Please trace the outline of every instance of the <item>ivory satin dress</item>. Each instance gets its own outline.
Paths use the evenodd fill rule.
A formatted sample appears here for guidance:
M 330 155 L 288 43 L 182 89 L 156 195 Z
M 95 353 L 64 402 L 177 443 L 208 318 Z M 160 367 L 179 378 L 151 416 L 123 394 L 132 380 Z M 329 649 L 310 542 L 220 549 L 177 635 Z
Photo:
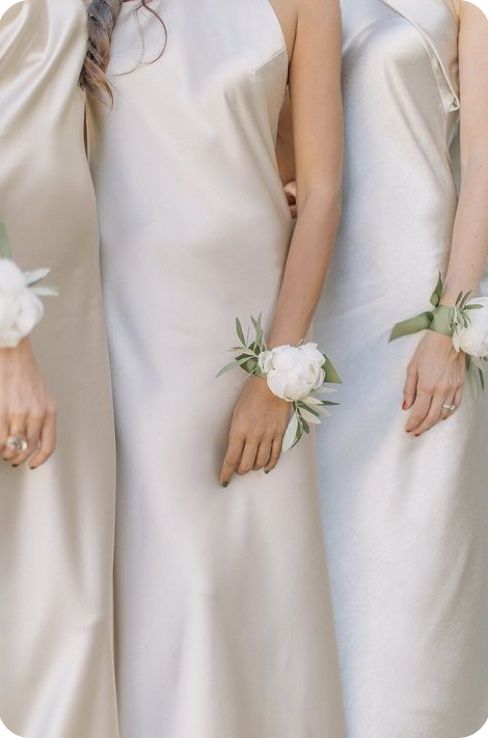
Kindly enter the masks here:
M 283 33 L 268 0 L 167 0 L 157 6 L 167 26 L 167 47 L 159 57 L 164 38 L 158 21 L 131 2 L 125 4 L 114 34 L 110 77 L 114 87 L 114 108 L 94 104 L 90 124 L 91 156 L 101 219 L 103 280 L 113 372 L 118 448 L 118 491 L 116 534 L 116 662 L 121 738 L 342 738 L 342 708 L 315 473 L 314 449 L 310 439 L 284 457 L 276 471 L 234 478 L 227 490 L 218 485 L 231 413 L 245 377 L 238 372 L 215 378 L 219 368 L 229 361 L 228 347 L 235 345 L 234 320 L 262 312 L 269 322 L 291 235 L 291 221 L 274 154 L 277 122 L 286 87 L 288 63 Z
M 488 396 L 467 385 L 461 409 L 420 438 L 409 437 L 404 430 L 407 417 L 401 408 L 407 366 L 420 340 L 420 333 L 388 344 L 389 332 L 395 323 L 425 310 L 439 273 L 447 265 L 457 200 L 451 142 L 455 139 L 460 108 L 458 70 L 458 21 L 448 2 L 441 0 L 343 0 L 344 28 L 344 97 L 346 116 L 346 164 L 342 226 L 317 323 L 317 335 L 342 371 L 341 405 L 331 422 L 318 429 L 322 501 L 343 681 L 348 738 L 460 738 L 477 730 L 488 715 L 488 461 L 487 448 Z
M 11 731 L 27 738 L 118 738 L 113 657 L 112 580 L 115 503 L 115 464 L 113 416 L 99 268 L 99 241 L 94 194 L 83 145 L 83 95 L 77 83 L 86 47 L 86 16 L 81 0 L 27 0 L 13 4 L 0 19 L 0 219 L 5 222 L 15 260 L 25 269 L 51 267 L 46 283 L 59 287 L 61 296 L 45 301 L 47 315 L 32 335 L 35 353 L 58 407 L 58 448 L 48 463 L 34 471 L 0 462 L 0 716 Z

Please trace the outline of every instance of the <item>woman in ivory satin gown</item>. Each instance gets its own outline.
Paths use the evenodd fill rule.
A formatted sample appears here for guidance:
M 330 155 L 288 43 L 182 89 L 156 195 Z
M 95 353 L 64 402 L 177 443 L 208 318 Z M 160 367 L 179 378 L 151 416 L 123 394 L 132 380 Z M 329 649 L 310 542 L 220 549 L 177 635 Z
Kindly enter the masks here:
M 472 4 L 451 4 L 449 0 L 343 0 L 344 32 L 343 85 L 346 126 L 346 163 L 343 216 L 333 263 L 318 316 L 317 336 L 334 356 L 343 374 L 342 404 L 333 424 L 318 429 L 322 503 L 342 671 L 348 738 L 460 738 L 478 730 L 488 713 L 488 457 L 486 449 L 488 398 L 464 378 L 464 356 L 454 352 L 450 338 L 430 331 L 387 343 L 393 324 L 425 310 L 440 270 L 447 279 L 443 302 L 451 305 L 461 290 L 478 292 L 488 246 L 488 22 Z M 454 173 L 455 156 L 452 147 L 461 117 L 462 170 L 459 206 Z
M 114 22 L 108 76 L 113 94 L 113 108 L 93 97 L 89 122 L 90 154 L 98 199 L 102 237 L 102 271 L 112 361 L 118 455 L 115 585 L 117 682 L 121 738 L 342 738 L 342 707 L 314 466 L 314 444 L 309 437 L 277 463 L 289 410 L 256 376 L 244 384 L 238 372 L 215 379 L 234 340 L 234 319 L 263 311 L 270 344 L 297 343 L 305 336 L 320 292 L 338 222 L 341 165 L 340 14 L 335 0 L 283 0 L 270 4 L 269 0 L 165 0 L 140 9 L 138 2 L 105 3 L 94 0 L 89 9 L 93 37 L 90 58 L 106 60 L 108 39 L 101 32 Z M 295 102 L 299 175 L 299 218 L 294 234 L 275 159 L 276 128 L 289 74 Z
M 3 458 L 0 468 L 0 717 L 11 731 L 25 738 L 118 738 L 112 639 L 112 580 L 115 503 L 115 465 L 113 415 L 99 270 L 99 245 L 95 201 L 83 143 L 84 97 L 78 83 L 86 49 L 86 15 L 80 0 L 22 0 L 5 10 L 0 18 L 0 220 L 5 222 L 14 259 L 25 269 L 50 267 L 50 281 L 60 289 L 60 296 L 46 303 L 46 315 L 37 329 L 16 348 L 0 349 L 0 445 Z M 4 444 L 9 432 L 24 434 L 31 444 L 24 454 L 14 456 Z M 58 417 L 58 443 L 54 455 L 46 461 L 54 446 L 54 401 Z

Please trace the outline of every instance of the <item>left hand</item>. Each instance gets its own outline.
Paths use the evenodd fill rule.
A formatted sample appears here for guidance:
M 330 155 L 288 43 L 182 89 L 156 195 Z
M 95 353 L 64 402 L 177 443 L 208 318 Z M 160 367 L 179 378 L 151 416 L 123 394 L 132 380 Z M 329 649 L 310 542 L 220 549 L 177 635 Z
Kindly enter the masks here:
M 290 403 L 274 395 L 269 389 L 265 379 L 259 377 L 251 376 L 246 382 L 233 413 L 229 434 L 228 446 L 221 471 L 220 479 L 222 486 L 227 487 L 235 473 L 243 475 L 255 470 L 271 471 L 277 465 L 282 449 L 282 442 L 288 424 L 290 413 Z
M 444 406 L 453 406 L 457 409 L 461 403 L 466 373 L 466 359 L 465 354 L 454 349 L 451 337 L 428 330 L 420 342 L 407 370 L 407 377 L 404 389 L 404 399 L 403 410 L 412 410 L 405 430 L 415 436 L 420 436 L 439 422 L 451 416 L 455 410 L 451 411 Z

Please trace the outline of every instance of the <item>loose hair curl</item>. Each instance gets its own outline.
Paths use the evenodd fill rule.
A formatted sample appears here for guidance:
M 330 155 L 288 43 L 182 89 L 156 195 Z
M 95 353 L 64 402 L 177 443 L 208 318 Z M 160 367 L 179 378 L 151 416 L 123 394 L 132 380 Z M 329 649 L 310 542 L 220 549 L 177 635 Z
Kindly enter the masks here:
M 124 2 L 129 0 L 90 0 L 87 5 L 88 21 L 88 47 L 80 78 L 81 87 L 88 93 L 100 98 L 104 97 L 113 100 L 113 94 L 106 73 L 110 57 L 112 35 Z M 153 0 L 141 0 L 136 10 L 144 9 L 154 15 L 161 24 L 165 34 L 165 41 L 160 57 L 164 51 L 166 44 L 166 28 L 163 20 L 150 4 Z

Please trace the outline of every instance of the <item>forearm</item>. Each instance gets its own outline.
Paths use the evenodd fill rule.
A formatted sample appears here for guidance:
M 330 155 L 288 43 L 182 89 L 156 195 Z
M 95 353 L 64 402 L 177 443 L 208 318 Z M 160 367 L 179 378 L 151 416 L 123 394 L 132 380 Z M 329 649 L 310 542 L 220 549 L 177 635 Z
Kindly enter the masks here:
M 268 337 L 268 343 L 271 347 L 283 344 L 295 345 L 305 338 L 309 328 L 322 291 L 336 236 L 340 213 L 340 193 L 331 186 L 330 190 L 313 192 L 306 195 L 299 204 L 298 219 L 290 247 L 272 325 Z
M 473 157 L 464 168 L 459 203 L 454 226 L 452 247 L 446 276 L 443 302 L 447 304 L 453 304 L 460 292 L 477 291 L 486 267 L 488 255 L 488 150 L 486 154 Z

